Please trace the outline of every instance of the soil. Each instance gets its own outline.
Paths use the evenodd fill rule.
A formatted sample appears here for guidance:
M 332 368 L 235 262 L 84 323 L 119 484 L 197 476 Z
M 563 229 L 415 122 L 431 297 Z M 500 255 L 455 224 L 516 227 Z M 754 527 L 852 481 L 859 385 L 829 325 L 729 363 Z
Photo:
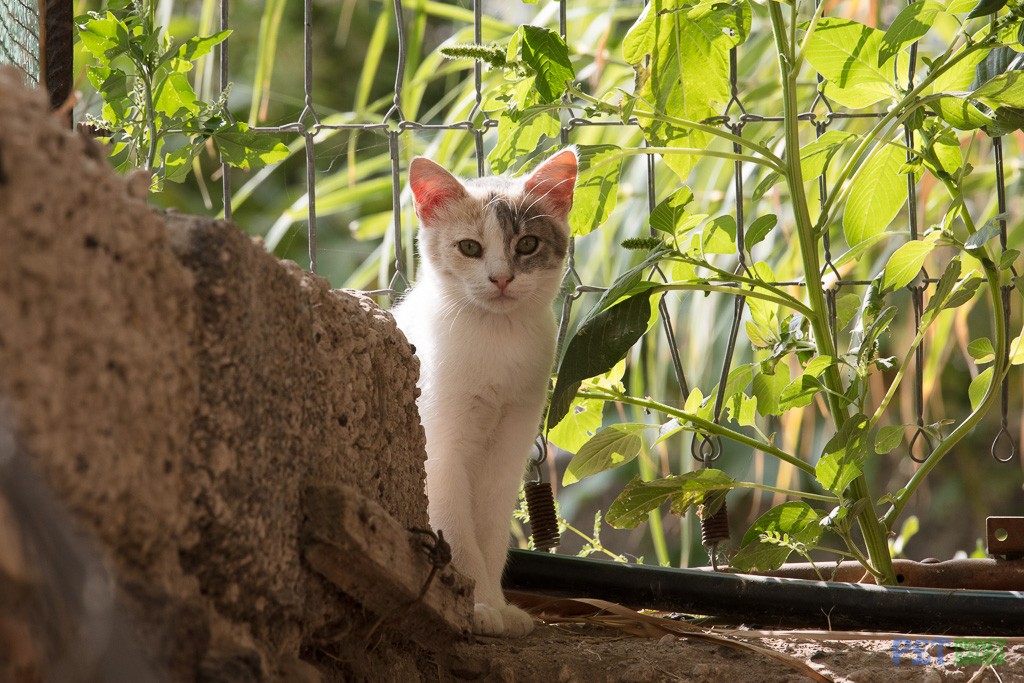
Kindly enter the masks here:
M 592 623 L 544 625 L 522 640 L 463 639 L 465 595 L 456 579 L 442 572 L 430 591 L 445 593 L 439 618 L 449 627 L 427 635 L 414 610 L 377 613 L 388 597 L 368 595 L 365 586 L 421 585 L 426 559 L 369 573 L 366 563 L 351 562 L 354 581 L 338 580 L 339 562 L 327 573 L 309 562 L 309 490 L 344 496 L 388 522 L 375 529 L 372 514 L 344 522 L 369 527 L 337 538 L 380 538 L 384 530 L 426 527 L 423 436 L 415 406 L 417 361 L 389 315 L 364 296 L 330 289 L 326 281 L 276 259 L 231 224 L 159 212 L 147 207 L 148 177 L 115 175 L 98 144 L 64 129 L 48 112 L 45 94 L 22 89 L 15 71 L 0 69 L 0 430 L 0 680 L 7 681 L 434 681 L 806 681 L 797 669 L 758 653 L 666 634 L 646 638 Z M 996 667 L 957 666 L 948 652 L 940 666 L 893 662 L 892 637 L 837 640 L 808 634 L 784 637 L 753 635 L 751 642 L 795 657 L 830 678 L 851 681 L 1024 681 L 1024 646 L 1013 641 Z

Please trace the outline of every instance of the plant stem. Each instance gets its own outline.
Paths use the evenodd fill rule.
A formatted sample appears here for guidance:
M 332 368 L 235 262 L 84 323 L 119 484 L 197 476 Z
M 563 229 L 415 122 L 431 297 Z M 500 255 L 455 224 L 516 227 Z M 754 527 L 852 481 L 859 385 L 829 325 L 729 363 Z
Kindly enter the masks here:
M 786 44 L 786 26 L 780 4 L 772 1 L 768 7 L 778 54 L 783 96 L 786 176 L 794 206 L 794 215 L 807 286 L 807 293 L 812 314 L 809 318 L 819 355 L 837 356 L 827 316 L 827 306 L 822 286 L 817 237 L 810 216 L 802 178 L 798 121 L 799 112 L 796 94 L 798 70 L 793 68 L 792 46 Z M 878 519 L 869 493 L 865 476 L 861 474 L 850 484 L 849 493 L 854 500 L 865 499 L 865 503 L 857 516 L 871 563 L 879 574 L 879 582 L 891 585 L 897 583 L 886 541 L 885 530 Z M 823 381 L 830 392 L 826 397 L 837 432 L 849 416 L 846 407 L 838 398 L 844 394 L 841 377 L 836 366 L 832 365 L 822 374 Z
M 641 398 L 608 391 L 580 390 L 576 396 L 584 398 L 594 398 L 606 401 L 617 401 L 653 410 L 692 424 L 703 432 L 722 437 L 764 452 L 791 464 L 812 476 L 816 475 L 814 467 L 795 456 L 774 446 L 690 413 L 682 411 L 649 398 Z
M 810 311 L 804 304 L 781 289 L 770 283 L 739 275 L 724 269 L 719 268 L 707 262 L 695 261 L 684 256 L 680 257 L 671 256 L 663 260 L 678 261 L 708 269 L 721 275 L 724 279 L 749 285 L 753 287 L 764 289 L 787 302 L 786 306 L 806 315 Z
M 746 290 L 734 286 L 703 283 L 670 282 L 650 289 L 651 292 L 682 291 L 722 292 L 732 295 L 758 299 L 788 307 L 805 315 L 811 312 L 804 304 L 792 300 L 758 292 L 754 290 Z

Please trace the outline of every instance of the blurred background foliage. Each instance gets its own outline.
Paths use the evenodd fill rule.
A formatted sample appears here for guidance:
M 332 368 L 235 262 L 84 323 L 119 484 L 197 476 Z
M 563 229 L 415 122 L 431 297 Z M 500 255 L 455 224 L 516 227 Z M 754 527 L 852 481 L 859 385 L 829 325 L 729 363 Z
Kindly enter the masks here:
M 338 287 L 373 289 L 389 287 L 394 271 L 393 220 L 401 219 L 407 273 L 413 273 L 415 218 L 403 179 L 401 211 L 392 211 L 392 182 L 387 133 L 382 131 L 321 130 L 315 137 L 318 272 Z M 321 124 L 383 123 L 393 104 L 399 37 L 390 0 L 313 0 L 312 107 Z M 633 464 L 558 488 L 568 454 L 553 448 L 546 476 L 556 485 L 561 513 L 578 533 L 564 533 L 562 551 L 686 566 L 706 563 L 695 519 L 653 514 L 649 523 L 632 530 L 599 529 L 600 513 L 635 473 L 647 478 L 696 469 L 687 440 L 677 437 L 645 450 Z M 950 558 L 956 551 L 975 551 L 987 514 L 1021 514 L 1024 500 L 1021 458 L 999 465 L 988 453 L 1001 419 L 995 410 L 926 482 L 906 512 L 922 519 L 921 529 L 902 550 L 907 557 Z M 468 0 L 405 0 L 404 21 L 408 48 L 401 107 L 405 120 L 429 124 L 471 121 L 482 129 L 485 155 L 497 142 L 496 118 L 505 105 L 490 98 L 504 79 L 500 71 L 483 70 L 483 107 L 476 110 L 472 61 L 442 59 L 439 46 L 473 42 L 473 8 Z M 306 106 L 304 86 L 303 3 L 297 0 L 238 0 L 230 5 L 230 110 L 236 119 L 262 128 L 297 123 Z M 304 139 L 291 131 L 280 136 L 292 153 L 285 161 L 253 173 L 232 170 L 234 221 L 277 255 L 308 267 Z M 620 88 L 632 92 L 634 73 L 622 56 L 621 40 L 644 6 L 637 0 L 566 0 L 566 36 L 580 89 L 598 96 Z M 642 258 L 618 245 L 623 238 L 648 234 L 649 182 L 646 158 L 625 157 L 614 209 L 602 228 L 577 240 L 576 268 L 584 284 L 605 285 Z M 979 371 L 966 349 L 974 319 L 987 334 L 987 313 L 967 306 L 937 322 L 926 347 L 923 385 L 928 419 L 968 414 L 967 384 Z M 721 372 L 733 306 L 732 296 L 676 293 L 667 298 L 687 379 L 708 394 Z M 744 111 L 772 117 L 781 111 L 772 40 L 762 8 L 755 6 L 753 31 L 738 52 L 738 95 Z M 783 184 L 754 199 L 752 193 L 765 171 L 748 164 L 742 168 L 745 220 L 770 212 L 780 216 L 780 227 L 758 246 L 757 259 L 770 260 L 780 280 L 800 275 Z M 623 379 L 630 394 L 655 396 L 663 403 L 682 404 L 664 337 L 651 333 L 630 352 Z M 466 177 L 477 174 L 474 132 L 410 128 L 400 133 L 402 174 L 415 155 L 427 155 Z M 212 150 L 196 159 L 193 175 L 152 197 L 153 204 L 195 214 L 223 215 L 219 163 Z M 521 23 L 558 29 L 559 4 L 545 0 L 535 3 L 484 1 L 481 42 L 503 47 Z M 703 157 L 688 177 L 699 213 L 736 215 L 733 162 Z M 820 405 L 812 404 L 759 425 L 788 449 L 812 461 L 830 434 L 823 428 Z M 997 212 L 992 145 L 983 135 L 962 134 L 961 143 L 975 169 L 968 181 L 969 203 L 979 225 Z M 215 0 L 160 0 L 156 19 L 178 41 L 219 30 L 220 3 Z M 802 475 L 786 464 L 726 442 L 718 466 L 736 477 L 799 489 Z M 1019 131 L 1004 138 L 1010 248 L 1023 249 L 1024 137 Z M 883 241 L 837 268 L 844 279 L 871 279 L 908 234 L 907 208 L 888 230 L 903 239 Z M 875 0 L 831 0 L 826 13 L 885 28 L 904 4 Z M 905 444 L 889 455 L 872 458 L 868 472 L 874 491 L 892 490 L 914 470 Z M 631 126 L 574 127 L 563 111 L 570 144 L 643 145 L 638 128 Z M 744 490 L 730 496 L 734 537 L 774 502 L 770 493 Z M 922 229 L 942 216 L 946 199 L 926 173 L 918 185 L 916 212 Z M 1009 436 L 1018 444 L 1024 441 L 1024 374 L 1017 367 L 1010 374 Z M 219 96 L 215 53 L 201 60 L 191 74 L 197 94 L 207 102 Z M 651 185 L 655 202 L 678 190 L 678 178 L 658 159 Z M 79 46 L 75 63 L 83 98 L 75 115 L 98 111 L 100 99 L 89 87 Z M 896 320 L 884 344 L 896 354 L 915 334 L 910 314 Z M 635 407 L 608 405 L 600 421 L 659 422 Z M 904 390 L 889 423 L 915 423 L 913 393 Z M 759 139 L 781 136 L 778 122 L 748 123 L 743 135 Z M 516 160 L 516 169 L 560 142 L 543 139 L 540 148 Z M 810 108 L 818 86 L 811 78 L 802 84 L 801 101 Z M 102 0 L 77 0 L 76 14 L 103 8 Z M 831 127 L 862 132 L 868 123 L 852 118 Z M 733 365 L 753 360 L 751 349 L 741 341 Z M 902 311 L 910 311 L 910 296 L 904 291 L 894 296 Z M 1009 321 L 1013 337 L 1021 330 L 1019 305 Z M 574 316 L 592 304 L 589 293 L 575 305 Z M 953 20 L 936 28 L 937 35 L 953 35 Z M 814 127 L 807 123 L 804 143 L 814 138 Z M 841 293 L 863 294 L 859 287 L 844 287 Z M 526 544 L 522 528 L 513 533 Z

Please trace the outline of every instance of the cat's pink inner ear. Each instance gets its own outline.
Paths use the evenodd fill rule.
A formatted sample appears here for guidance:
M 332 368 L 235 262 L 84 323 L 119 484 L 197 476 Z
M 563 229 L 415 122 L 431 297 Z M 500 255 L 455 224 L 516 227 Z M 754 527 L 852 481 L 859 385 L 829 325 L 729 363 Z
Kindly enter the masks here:
M 411 162 L 409 177 L 417 214 L 422 221 L 429 221 L 436 215 L 438 210 L 451 201 L 466 196 L 466 190 L 459 180 L 441 166 L 423 157 L 417 157 Z
M 553 156 L 538 167 L 525 181 L 525 191 L 542 202 L 546 208 L 561 220 L 566 220 L 572 205 L 574 188 L 578 170 L 577 156 L 573 149 L 567 149 Z

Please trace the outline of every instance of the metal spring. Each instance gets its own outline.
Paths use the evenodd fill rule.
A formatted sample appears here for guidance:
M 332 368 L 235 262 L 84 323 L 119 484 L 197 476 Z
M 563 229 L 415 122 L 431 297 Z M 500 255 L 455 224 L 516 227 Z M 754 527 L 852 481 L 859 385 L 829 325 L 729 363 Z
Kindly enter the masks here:
M 707 548 L 715 548 L 718 544 L 730 540 L 728 512 L 725 497 L 720 497 L 720 506 L 712 515 L 701 515 L 701 532 L 702 544 Z M 705 494 L 704 501 L 702 507 L 710 505 L 712 496 L 719 498 L 720 494 Z
M 560 541 L 560 537 L 552 490 L 550 484 L 539 482 L 526 482 L 524 490 L 533 538 L 534 548 L 544 551 L 557 547 Z

